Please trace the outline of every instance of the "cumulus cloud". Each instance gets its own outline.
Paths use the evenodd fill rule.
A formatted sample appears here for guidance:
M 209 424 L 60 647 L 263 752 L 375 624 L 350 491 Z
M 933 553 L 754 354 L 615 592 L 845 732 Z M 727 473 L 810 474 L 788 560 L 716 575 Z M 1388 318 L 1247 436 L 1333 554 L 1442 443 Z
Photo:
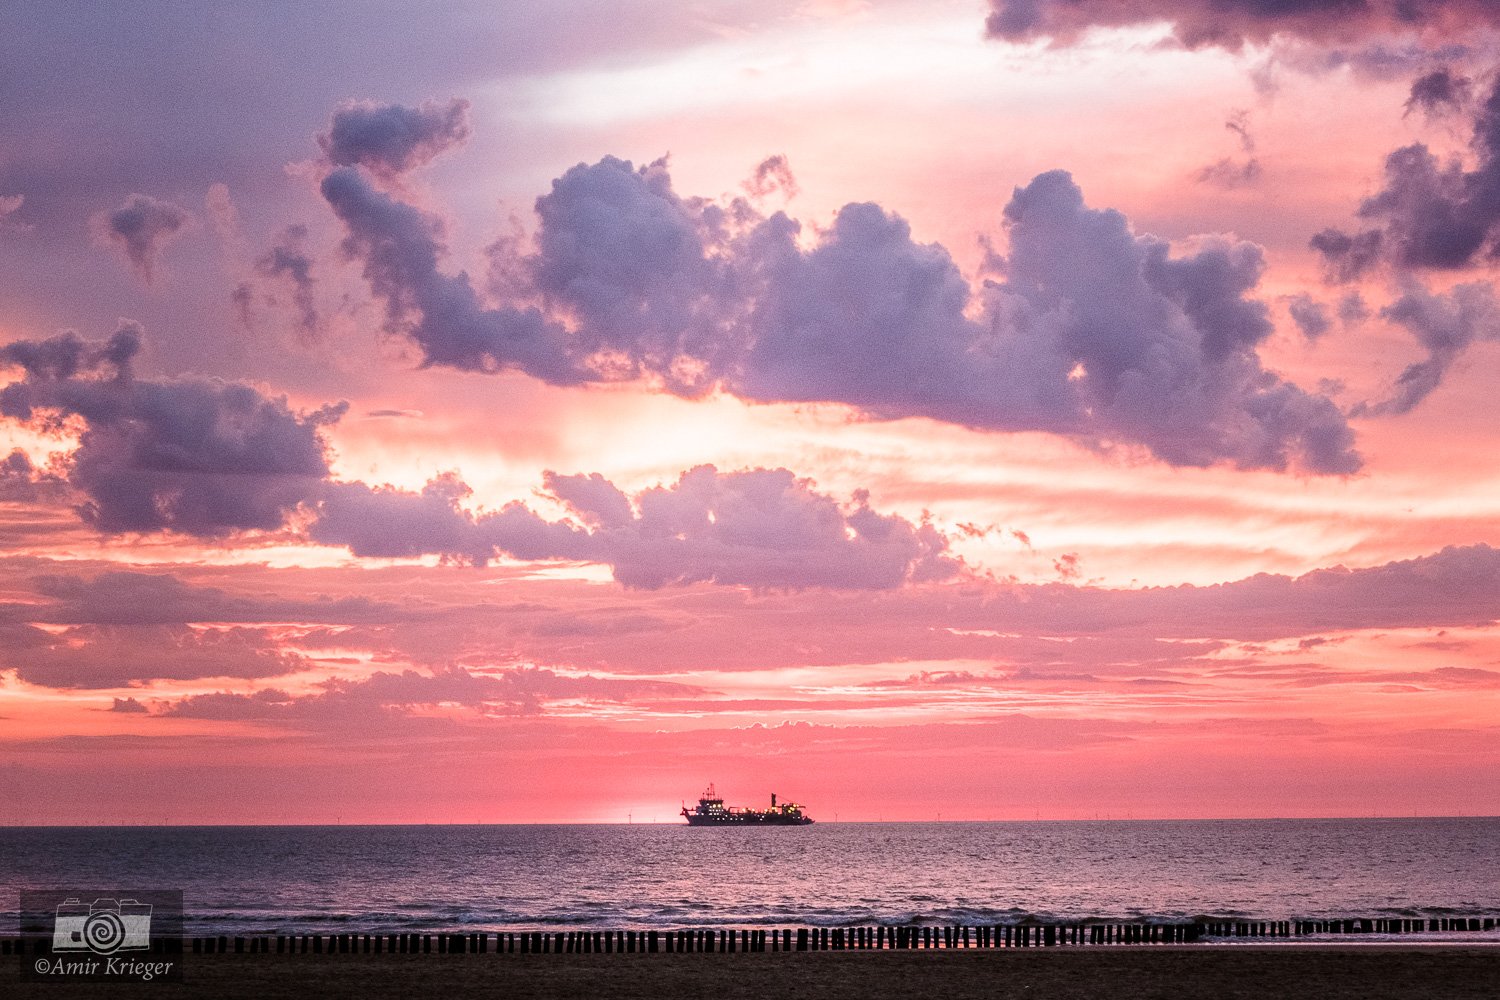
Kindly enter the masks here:
M 191 221 L 192 217 L 186 209 L 171 203 L 138 193 L 130 195 L 120 207 L 95 217 L 95 225 L 103 239 L 118 246 L 144 282 L 149 285 L 153 282 L 157 261 L 163 247 L 178 235 Z
M 1359 407 L 1361 414 L 1402 414 L 1410 411 L 1439 386 L 1451 366 L 1473 342 L 1497 337 L 1495 304 L 1490 286 L 1479 283 L 1461 284 L 1441 293 L 1429 291 L 1420 276 L 1422 272 L 1459 270 L 1500 259 L 1500 83 L 1498 79 L 1488 97 L 1473 113 L 1472 169 L 1456 158 L 1441 161 L 1425 144 L 1417 143 L 1395 150 L 1386 158 L 1384 187 L 1361 203 L 1358 215 L 1377 224 L 1354 235 L 1331 227 L 1314 236 L 1309 245 L 1322 255 L 1330 281 L 1352 282 L 1383 267 L 1400 288 L 1400 297 L 1379 314 L 1410 331 L 1429 355 L 1401 372 L 1388 398 Z M 1469 81 L 1443 69 L 1416 80 L 1408 106 L 1430 111 L 1466 103 Z
M 664 159 L 635 170 L 630 162 L 607 156 L 595 165 L 577 165 L 553 182 L 551 191 L 537 200 L 537 254 L 525 262 L 533 284 L 550 310 L 575 317 L 574 330 L 565 349 L 582 357 L 597 377 L 631 377 L 644 372 L 660 376 L 672 391 L 692 396 L 708 389 L 738 341 L 733 329 L 737 303 L 734 284 L 738 279 L 727 248 L 729 218 L 723 208 L 702 199 L 680 198 L 673 189 Z
M 1006 211 L 1012 239 L 1005 284 L 998 286 L 1000 310 L 1026 337 L 1013 336 L 1050 365 L 1047 375 L 1057 396 L 1071 396 L 1079 432 L 1139 441 L 1173 464 L 1200 465 L 1227 460 L 1240 467 L 1282 469 L 1292 461 L 1311 472 L 1348 473 L 1360 467 L 1351 431 L 1331 400 L 1304 391 L 1263 368 L 1255 349 L 1273 330 L 1265 304 L 1248 297 L 1265 265 L 1260 247 L 1219 237 L 1199 238 L 1179 257 L 1165 241 L 1133 233 L 1119 212 L 1086 208 L 1076 184 L 1065 173 L 1052 172 L 1017 191 Z
M 141 345 L 141 328 L 127 322 L 103 344 L 88 344 L 71 332 L 41 341 L 19 341 L 0 347 L 0 364 L 22 368 L 25 377 L 0 388 L 0 416 L 44 426 L 75 417 L 84 427 L 66 469 L 67 482 L 86 497 L 78 510 L 86 522 L 108 533 L 171 530 L 205 538 L 244 529 L 279 529 L 288 511 L 304 501 L 329 472 L 321 428 L 342 416 L 343 403 L 303 414 L 292 410 L 284 398 L 268 398 L 250 386 L 211 379 L 146 380 L 135 376 L 131 364 Z
M 1461 36 L 1466 29 L 1500 26 L 1500 13 L 1489 0 L 1137 0 L 1125 4 L 1116 0 L 990 0 L 992 9 L 985 24 L 990 37 L 1018 42 L 1048 37 L 1056 44 L 1070 44 L 1091 28 L 1114 28 L 1163 22 L 1171 24 L 1175 38 L 1187 47 L 1220 46 L 1236 50 L 1246 43 L 1261 43 L 1281 34 L 1319 42 L 1349 42 L 1378 34 L 1414 31 L 1441 36 Z
M 328 131 L 318 136 L 317 140 L 328 162 L 336 166 L 361 166 L 382 177 L 390 178 L 424 165 L 443 152 L 466 142 L 472 133 L 469 118 L 470 105 L 467 100 L 455 99 L 445 103 L 428 102 L 416 107 L 370 102 L 352 102 L 344 104 L 334 113 Z
M 331 480 L 321 428 L 341 417 L 343 404 L 301 414 L 247 386 L 213 380 L 136 378 L 131 364 L 140 346 L 140 329 L 131 323 L 100 345 L 68 333 L 43 341 L 19 341 L 0 348 L 0 363 L 23 369 L 24 377 L 0 389 L 0 414 L 42 427 L 76 419 L 82 426 L 78 445 L 63 467 L 66 484 L 85 498 L 77 509 L 86 522 L 108 533 L 170 531 L 202 537 L 280 528 L 299 506 L 314 511 L 307 535 L 315 542 L 346 546 L 357 556 L 394 558 L 435 554 L 463 563 L 482 564 L 502 554 L 521 560 L 567 560 L 608 564 L 621 584 L 642 589 L 706 581 L 759 588 L 835 587 L 882 588 L 953 575 L 960 567 L 937 528 L 873 510 L 862 490 L 842 505 L 784 469 L 722 473 L 708 465 L 688 471 L 675 484 L 627 496 L 601 476 L 546 476 L 546 486 L 576 520 L 548 521 L 520 502 L 477 514 L 460 505 L 470 490 L 456 475 L 439 476 L 419 492 Z M 24 456 L 6 460 L 6 477 L 30 486 L 38 477 Z M 130 578 L 121 587 L 139 591 L 142 581 Z M 147 605 L 162 604 L 172 594 L 157 594 Z
M 1472 170 L 1457 159 L 1442 160 L 1421 142 L 1392 151 L 1385 161 L 1383 189 L 1361 202 L 1358 215 L 1377 226 L 1353 236 L 1332 228 L 1313 238 L 1312 247 L 1324 255 L 1336 277 L 1352 281 L 1382 259 L 1399 269 L 1453 270 L 1496 256 L 1500 231 L 1500 85 L 1500 81 L 1475 113 L 1470 144 L 1476 161 Z M 1414 101 L 1423 81 L 1419 80 L 1412 90 Z
M 323 194 L 347 228 L 346 250 L 362 262 L 371 289 L 385 304 L 389 325 L 416 341 L 428 362 L 469 370 L 517 369 L 557 385 L 643 377 L 686 397 L 718 388 L 750 400 L 844 402 L 880 419 L 922 416 L 986 430 L 1046 430 L 1090 441 L 1136 443 L 1170 463 L 1346 473 L 1360 467 L 1351 432 L 1330 400 L 1307 393 L 1263 368 L 1255 348 L 1272 330 L 1265 305 L 1250 297 L 1265 266 L 1258 246 L 1217 237 L 1198 238 L 1180 254 L 1164 241 L 1134 233 L 1122 214 L 1089 208 L 1066 172 L 1049 172 L 1016 193 L 1004 212 L 1012 243 L 1002 282 L 974 290 L 942 246 L 916 242 L 906 221 L 875 204 L 847 204 L 809 247 L 798 223 L 781 212 L 763 217 L 743 198 L 720 203 L 677 195 L 663 160 L 640 167 L 608 157 L 570 169 L 537 204 L 536 252 L 506 262 L 522 292 L 503 305 L 483 304 L 467 276 L 439 272 L 441 224 L 344 167 L 324 179 Z
M 437 265 L 443 252 L 440 224 L 428 215 L 375 189 L 356 169 L 347 167 L 332 171 L 321 183 L 322 194 L 349 231 L 343 245 L 347 256 L 363 261 L 363 274 L 374 292 L 385 300 L 388 328 L 411 337 L 422 349 L 427 363 L 469 370 L 493 371 L 514 368 L 558 385 L 585 381 L 562 347 L 563 329 L 533 308 L 485 308 L 467 273 L 450 276 L 441 273 Z
M 437 554 L 480 564 L 501 554 L 527 560 L 573 560 L 609 564 L 616 579 L 627 587 L 653 589 L 668 585 L 710 582 L 771 590 L 816 587 L 877 590 L 954 575 L 960 562 L 947 553 L 947 539 L 932 526 L 873 511 L 863 491 L 842 505 L 783 468 L 724 473 L 704 465 L 684 473 L 673 485 L 650 488 L 630 498 L 603 477 L 546 475 L 546 486 L 578 520 L 547 521 L 519 502 L 491 512 L 473 514 L 458 505 L 468 490 L 452 476 L 434 480 L 421 492 L 336 483 L 327 493 L 308 532 L 315 541 L 349 547 L 356 555 L 394 557 Z

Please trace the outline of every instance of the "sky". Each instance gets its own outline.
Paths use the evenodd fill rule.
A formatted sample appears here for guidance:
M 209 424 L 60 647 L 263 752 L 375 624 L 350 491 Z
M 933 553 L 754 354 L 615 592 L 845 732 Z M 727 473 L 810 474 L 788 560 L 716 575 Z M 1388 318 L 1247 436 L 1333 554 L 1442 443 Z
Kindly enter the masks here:
M 27 4 L 0 43 L 0 824 L 668 822 L 712 780 L 731 805 L 794 799 L 819 821 L 1500 814 L 1500 303 L 1500 10 L 1486 0 L 558 0 L 485 5 L 345 0 L 304 4 Z

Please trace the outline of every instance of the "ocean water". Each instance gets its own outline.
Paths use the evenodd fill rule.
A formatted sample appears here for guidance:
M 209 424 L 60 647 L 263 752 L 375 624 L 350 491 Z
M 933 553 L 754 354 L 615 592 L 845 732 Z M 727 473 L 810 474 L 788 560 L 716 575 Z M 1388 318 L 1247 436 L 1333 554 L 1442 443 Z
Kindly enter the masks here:
M 1272 919 L 1500 914 L 1500 818 L 930 823 L 823 823 L 808 827 L 704 828 L 670 825 L 0 828 L 0 918 L 12 927 L 20 890 L 77 887 L 181 889 L 188 933 L 303 933 L 489 930 L 582 926 L 593 928 L 979 923 L 1085 919 L 1172 920 L 1206 917 Z

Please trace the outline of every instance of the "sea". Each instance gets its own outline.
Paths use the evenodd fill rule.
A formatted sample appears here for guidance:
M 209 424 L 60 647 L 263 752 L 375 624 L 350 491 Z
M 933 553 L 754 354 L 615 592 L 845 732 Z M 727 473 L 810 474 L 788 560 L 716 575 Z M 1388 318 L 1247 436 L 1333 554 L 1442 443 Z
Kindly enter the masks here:
M 1086 920 L 1168 922 L 1199 918 L 1307 919 L 1500 915 L 1500 817 L 1301 820 L 823 823 L 802 827 L 691 828 L 683 824 L 402 826 L 0 827 L 0 926 L 14 926 L 20 891 L 112 888 L 181 890 L 187 934 L 385 933 L 538 929 L 997 924 Z

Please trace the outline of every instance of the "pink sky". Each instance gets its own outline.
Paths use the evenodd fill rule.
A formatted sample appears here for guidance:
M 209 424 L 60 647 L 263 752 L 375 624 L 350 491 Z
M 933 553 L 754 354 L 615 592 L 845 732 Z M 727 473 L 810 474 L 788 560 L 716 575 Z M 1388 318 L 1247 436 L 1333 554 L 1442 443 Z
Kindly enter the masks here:
M 780 793 L 821 820 L 1494 814 L 1500 809 L 1500 420 L 1500 310 L 1492 296 L 1500 236 L 1500 17 L 1485 3 L 1366 3 L 1331 19 L 1326 3 L 812 0 L 696 5 L 594 0 L 470 13 L 441 4 L 416 20 L 353 1 L 291 16 L 253 3 L 203 22 L 39 13 L 1 44 L 4 104 L 20 108 L 0 145 L 0 823 L 666 822 L 710 780 L 736 804 Z

